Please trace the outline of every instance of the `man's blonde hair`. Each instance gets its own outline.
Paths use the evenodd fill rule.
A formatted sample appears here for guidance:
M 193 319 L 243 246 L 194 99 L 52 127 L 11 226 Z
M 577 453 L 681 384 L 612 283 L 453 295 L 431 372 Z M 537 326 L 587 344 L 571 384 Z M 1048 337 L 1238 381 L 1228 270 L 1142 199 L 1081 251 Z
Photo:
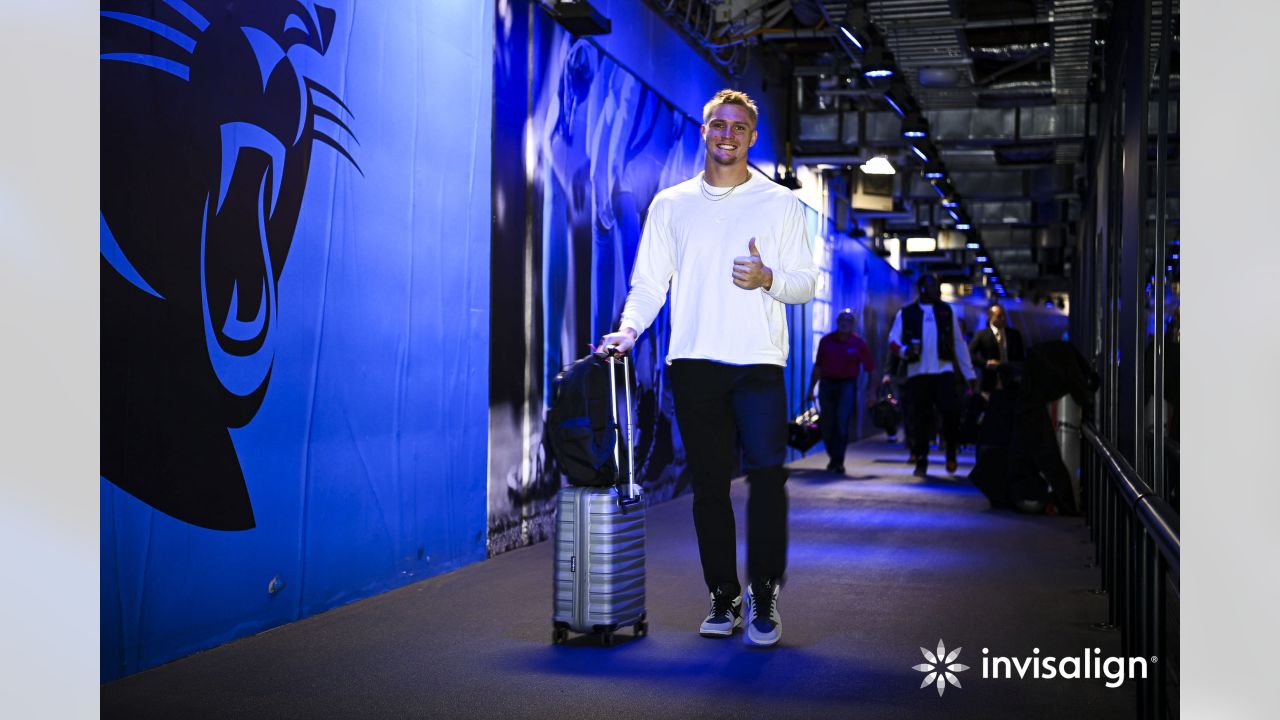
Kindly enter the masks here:
M 714 109 L 720 105 L 726 104 L 737 105 L 746 109 L 750 117 L 753 126 L 757 124 L 758 118 L 758 112 L 756 104 L 746 93 L 731 89 L 723 89 L 715 94 L 704 106 L 703 117 L 704 124 L 708 122 Z

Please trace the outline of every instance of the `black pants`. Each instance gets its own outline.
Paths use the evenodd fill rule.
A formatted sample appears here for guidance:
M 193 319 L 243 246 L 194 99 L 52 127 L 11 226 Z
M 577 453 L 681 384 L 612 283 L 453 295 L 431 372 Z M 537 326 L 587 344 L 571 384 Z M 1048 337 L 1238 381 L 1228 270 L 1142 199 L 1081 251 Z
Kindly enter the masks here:
M 1050 497 L 1049 489 L 1045 483 L 1046 478 L 1052 489 L 1052 498 L 1057 505 L 1060 513 L 1066 515 L 1078 515 L 1070 473 L 1063 461 L 1047 407 L 1042 406 L 1018 413 L 1013 427 L 1009 461 L 1009 473 L 1013 500 L 1047 501 Z
M 857 404 L 857 379 L 830 380 L 823 378 L 818 384 L 820 408 L 819 423 L 825 448 L 832 464 L 843 467 L 849 435 L 851 421 Z
M 910 410 L 914 419 L 912 431 L 911 452 L 926 463 L 930 442 L 936 433 L 935 424 L 935 408 L 942 416 L 944 442 L 948 458 L 957 452 L 960 405 L 957 389 L 957 381 L 955 372 L 938 373 L 914 376 L 906 382 L 910 396 Z
M 783 367 L 772 365 L 736 366 L 704 360 L 674 360 L 669 372 L 680 433 L 685 447 L 694 495 L 693 514 L 705 582 L 710 592 L 721 586 L 733 597 L 741 591 L 737 571 L 735 518 L 730 498 L 730 488 L 737 450 L 736 439 L 741 439 L 743 467 L 748 479 L 747 528 L 748 580 L 781 579 L 786 567 L 787 509 L 785 455 L 787 435 L 786 400 Z

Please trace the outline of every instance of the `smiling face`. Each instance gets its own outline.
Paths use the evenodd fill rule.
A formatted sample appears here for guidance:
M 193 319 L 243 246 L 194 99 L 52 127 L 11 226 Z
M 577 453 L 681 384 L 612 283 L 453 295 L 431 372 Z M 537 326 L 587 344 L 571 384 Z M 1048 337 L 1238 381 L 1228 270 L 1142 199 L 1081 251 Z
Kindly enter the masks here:
M 722 103 L 712 109 L 701 129 L 708 161 L 727 168 L 737 165 L 746 165 L 748 150 L 756 142 L 757 136 L 755 125 L 750 113 L 745 107 L 734 104 Z

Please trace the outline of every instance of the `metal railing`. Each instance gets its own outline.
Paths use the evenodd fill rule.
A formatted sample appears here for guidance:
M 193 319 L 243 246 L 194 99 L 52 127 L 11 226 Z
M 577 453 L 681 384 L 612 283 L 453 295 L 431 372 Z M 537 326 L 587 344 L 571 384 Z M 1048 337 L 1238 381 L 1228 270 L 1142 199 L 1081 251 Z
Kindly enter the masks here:
M 1087 489 L 1087 518 L 1096 550 L 1096 563 L 1101 571 L 1101 594 L 1108 595 L 1108 618 L 1094 627 L 1120 630 L 1124 656 L 1157 658 L 1148 664 L 1151 675 L 1138 685 L 1138 716 L 1142 718 L 1167 718 L 1178 703 L 1177 659 L 1168 656 L 1171 635 L 1177 633 L 1176 620 L 1171 626 L 1169 602 L 1179 597 L 1180 549 L 1178 513 L 1139 477 L 1127 460 L 1088 422 L 1080 426 L 1086 442 L 1081 463 Z

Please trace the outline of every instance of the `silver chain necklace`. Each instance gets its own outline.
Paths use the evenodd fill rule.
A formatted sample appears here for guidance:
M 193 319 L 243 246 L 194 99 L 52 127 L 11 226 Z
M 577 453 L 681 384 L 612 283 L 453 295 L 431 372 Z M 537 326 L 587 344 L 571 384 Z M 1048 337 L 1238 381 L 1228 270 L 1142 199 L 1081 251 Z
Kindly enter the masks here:
M 750 180 L 750 176 L 748 173 L 748 177 L 741 182 L 729 188 L 728 190 L 721 193 L 715 193 L 709 190 L 709 186 L 704 177 L 700 183 L 700 188 L 704 197 L 710 201 L 715 202 L 719 202 L 730 196 L 736 189 Z

